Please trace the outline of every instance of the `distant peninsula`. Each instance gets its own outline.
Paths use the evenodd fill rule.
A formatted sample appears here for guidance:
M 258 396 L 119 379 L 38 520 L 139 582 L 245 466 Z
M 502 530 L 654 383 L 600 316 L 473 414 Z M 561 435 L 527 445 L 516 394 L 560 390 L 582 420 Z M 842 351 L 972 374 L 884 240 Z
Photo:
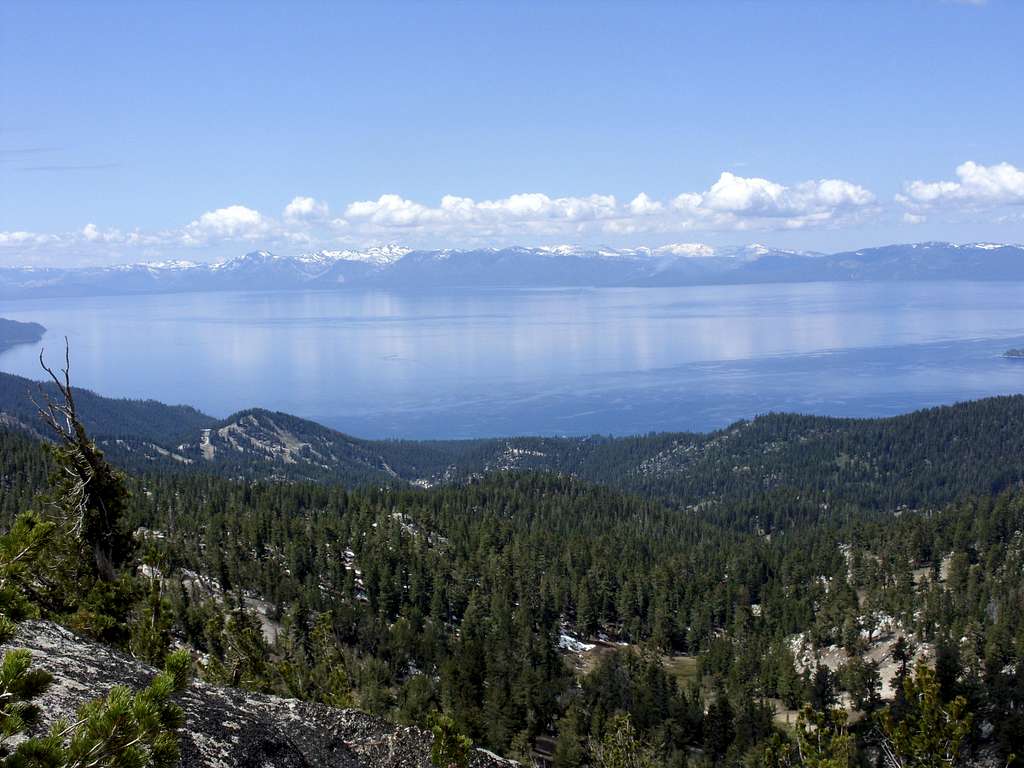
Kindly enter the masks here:
M 0 353 L 18 344 L 29 344 L 38 342 L 46 331 L 45 327 L 37 323 L 16 321 L 0 318 Z
M 1005 352 L 1003 356 L 1009 358 L 1024 359 L 1024 348 L 1017 348 L 1015 349 L 1010 349 Z

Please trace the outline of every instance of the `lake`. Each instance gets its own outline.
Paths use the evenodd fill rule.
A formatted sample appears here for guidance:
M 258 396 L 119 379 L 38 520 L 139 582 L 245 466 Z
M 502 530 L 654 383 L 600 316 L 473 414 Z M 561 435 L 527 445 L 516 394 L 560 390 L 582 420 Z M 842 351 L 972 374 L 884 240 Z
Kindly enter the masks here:
M 881 416 L 966 399 L 1024 391 L 1024 361 L 1001 358 L 1006 348 L 1024 346 L 1024 283 L 817 283 L 671 288 L 390 293 L 346 292 L 214 293 L 5 301 L 0 316 L 40 322 L 49 329 L 43 342 L 53 363 L 59 362 L 65 333 L 71 343 L 73 383 L 109 395 L 187 403 L 220 417 L 250 405 L 290 412 L 360 436 L 438 438 L 528 434 L 622 434 L 669 430 L 706 430 L 761 413 L 780 410 L 847 416 Z M 25 345 L 0 354 L 0 370 L 38 378 L 38 345 Z

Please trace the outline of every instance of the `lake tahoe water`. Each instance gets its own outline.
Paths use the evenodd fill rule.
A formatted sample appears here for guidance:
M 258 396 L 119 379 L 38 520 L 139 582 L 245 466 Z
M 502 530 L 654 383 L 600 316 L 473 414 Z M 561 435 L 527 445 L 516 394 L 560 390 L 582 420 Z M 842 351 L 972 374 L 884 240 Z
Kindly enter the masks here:
M 668 430 L 707 430 L 772 410 L 851 416 L 889 415 L 942 403 L 1024 391 L 1024 361 L 1001 358 L 1007 348 L 1024 345 L 1024 283 L 823 284 L 819 283 L 643 289 L 434 292 L 413 295 L 377 292 L 217 293 L 11 301 L 0 307 L 0 317 L 40 322 L 49 329 L 42 343 L 56 363 L 66 334 L 71 342 L 73 383 L 108 395 L 187 403 L 219 417 L 251 405 L 290 412 L 360 436 L 437 438 L 529 434 L 639 433 Z M 38 345 L 24 345 L 0 354 L 0 370 L 38 378 Z

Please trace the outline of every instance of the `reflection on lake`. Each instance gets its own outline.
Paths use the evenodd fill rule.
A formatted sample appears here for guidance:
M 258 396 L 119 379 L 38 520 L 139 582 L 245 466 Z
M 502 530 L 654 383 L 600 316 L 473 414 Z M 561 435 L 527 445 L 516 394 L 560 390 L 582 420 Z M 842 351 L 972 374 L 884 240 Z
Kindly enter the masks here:
M 189 294 L 4 302 L 0 316 L 40 322 L 49 329 L 44 342 L 55 354 L 65 333 L 71 340 L 74 381 L 104 394 L 190 403 L 219 417 L 251 405 L 294 413 L 363 436 L 451 437 L 508 434 L 626 433 L 715 427 L 771 409 L 847 415 L 884 415 L 939 403 L 1024 390 L 1024 365 L 999 355 L 1024 341 L 1024 285 L 1017 283 L 907 283 L 901 284 L 797 284 L 649 289 L 396 293 L 348 292 Z M 0 355 L 1 370 L 38 377 L 37 346 L 22 346 Z

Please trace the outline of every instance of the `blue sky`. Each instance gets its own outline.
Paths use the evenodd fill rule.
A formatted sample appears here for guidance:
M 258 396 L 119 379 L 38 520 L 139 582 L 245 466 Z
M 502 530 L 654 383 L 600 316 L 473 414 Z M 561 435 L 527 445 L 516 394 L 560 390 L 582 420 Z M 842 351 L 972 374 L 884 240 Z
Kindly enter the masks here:
M 167 258 L 220 259 L 262 246 L 285 253 L 393 242 L 427 247 L 559 243 L 656 245 L 674 242 L 752 243 L 825 250 L 925 239 L 1024 241 L 1024 45 L 1024 4 L 1016 0 L 848 2 L 530 2 L 226 3 L 34 2 L 10 0 L 0 5 L 0 265 L 105 263 Z

